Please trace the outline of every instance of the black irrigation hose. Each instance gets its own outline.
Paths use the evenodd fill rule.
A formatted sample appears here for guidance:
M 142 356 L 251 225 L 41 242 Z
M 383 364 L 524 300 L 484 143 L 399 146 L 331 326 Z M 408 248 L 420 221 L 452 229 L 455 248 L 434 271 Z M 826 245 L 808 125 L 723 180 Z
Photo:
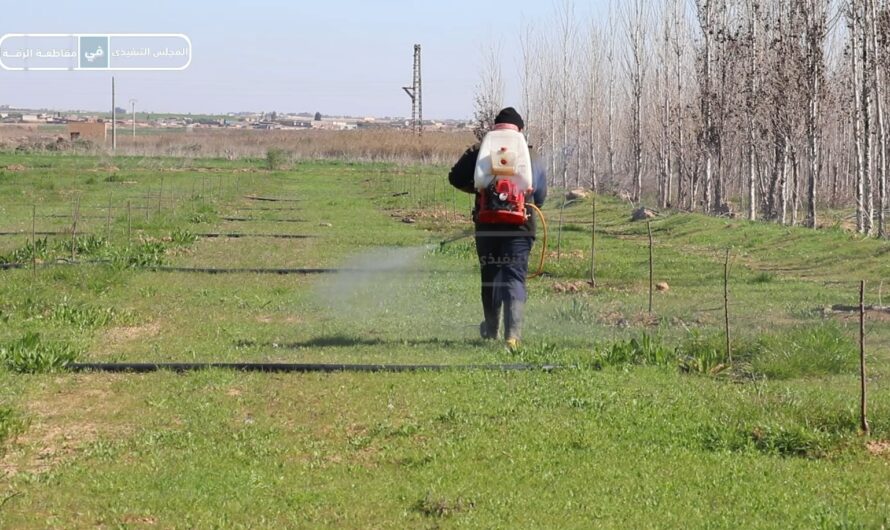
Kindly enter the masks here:
M 71 236 L 73 232 L 69 231 L 36 231 L 32 233 L 35 235 L 41 235 L 45 236 L 56 235 L 62 235 Z M 4 231 L 0 232 L 0 236 L 29 236 L 32 234 L 29 230 L 28 232 L 22 231 Z M 85 236 L 89 236 L 92 234 L 78 232 L 78 237 Z
M 258 218 L 236 217 L 220 217 L 221 220 L 239 222 L 297 222 L 301 223 L 308 222 L 304 219 L 264 219 Z
M 537 366 L 525 364 L 481 365 L 412 365 L 336 364 L 250 363 L 73 363 L 66 366 L 70 370 L 76 372 L 145 373 L 163 371 L 170 371 L 179 373 L 212 369 L 222 369 L 246 372 L 279 373 L 399 373 L 465 371 L 495 371 L 508 372 L 535 371 L 552 372 L 560 367 L 551 365 Z
M 300 202 L 300 199 L 271 198 L 271 197 L 246 196 L 245 196 L 244 198 L 249 200 L 269 202 Z
M 254 233 L 197 233 L 195 237 L 212 238 L 246 238 L 250 237 L 261 238 L 296 239 L 307 239 L 319 237 L 315 235 L 294 234 Z M 39 236 L 72 236 L 71 231 L 38 231 L 33 234 Z M 32 232 L 0 232 L 0 236 L 30 236 Z M 79 232 L 77 237 L 86 237 L 93 234 L 83 232 Z
M 46 268 L 51 266 L 68 265 L 72 266 L 79 265 L 92 265 L 106 263 L 110 262 L 107 260 L 72 261 L 61 259 L 49 262 L 42 262 L 35 265 L 39 268 Z M 29 263 L 0 263 L 0 270 L 6 270 L 31 268 L 35 264 Z
M 316 238 L 317 236 L 313 235 L 291 234 L 268 234 L 260 233 L 256 234 L 252 233 L 201 233 L 199 234 L 194 234 L 198 237 L 207 238 L 248 238 L 252 237 L 257 238 L 297 239 L 307 239 Z
M 403 274 L 407 271 L 396 269 L 378 269 L 370 270 L 343 268 L 220 268 L 198 267 L 154 266 L 134 266 L 129 268 L 136 270 L 159 272 L 186 273 L 195 273 L 215 275 L 224 274 L 264 274 L 287 275 L 312 275 L 345 273 L 368 274 L 394 273 Z M 109 263 L 109 260 L 90 260 L 88 261 L 58 261 L 41 263 L 36 266 L 40 268 L 59 265 L 97 265 Z M 0 270 L 23 269 L 29 268 L 33 265 L 29 263 L 5 263 L 0 265 Z M 440 273 L 448 271 L 427 271 L 433 273 Z M 418 273 L 422 271 L 409 271 Z
M 329 274 L 348 271 L 345 269 L 323 268 L 217 268 L 195 267 L 152 266 L 151 266 L 142 268 L 146 270 L 161 272 L 196 273 L 212 274 L 266 274 L 289 275 L 304 275 Z
M 266 274 L 289 275 L 303 275 L 330 274 L 350 271 L 346 269 L 324 268 L 217 268 L 195 267 L 153 266 L 131 267 L 136 270 L 143 270 L 159 272 L 194 273 L 198 273 L 215 275 L 220 274 Z M 61 265 L 96 265 L 105 263 L 109 260 L 91 260 L 89 261 L 60 261 L 39 263 L 36 267 L 43 268 Z M 0 270 L 26 269 L 32 267 L 31 263 L 0 263 Z
M 45 215 L 41 215 L 35 216 L 38 218 L 58 218 L 71 219 L 73 215 L 69 214 L 49 214 Z M 80 219 L 106 219 L 106 216 L 100 215 L 78 215 L 77 218 Z
M 303 208 L 293 207 L 283 207 L 279 208 L 273 207 L 239 207 L 235 206 L 234 209 L 238 211 L 299 211 Z

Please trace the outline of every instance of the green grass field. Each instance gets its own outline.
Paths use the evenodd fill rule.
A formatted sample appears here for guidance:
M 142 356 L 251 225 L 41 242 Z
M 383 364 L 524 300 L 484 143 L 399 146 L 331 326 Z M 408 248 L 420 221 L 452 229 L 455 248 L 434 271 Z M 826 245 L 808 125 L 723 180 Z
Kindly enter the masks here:
M 630 223 L 631 206 L 606 197 L 598 198 L 597 288 L 589 287 L 591 200 L 566 206 L 558 262 L 556 255 L 560 197 L 551 198 L 545 210 L 551 225 L 546 277 L 531 281 L 525 340 L 518 352 L 478 339 L 478 279 L 472 238 L 440 244 L 470 231 L 469 198 L 446 187 L 447 168 L 306 162 L 285 170 L 269 171 L 265 160 L 119 158 L 0 154 L 0 233 L 0 262 L 24 267 L 0 271 L 0 528 L 158 527 L 515 528 L 667 527 L 748 528 L 878 528 L 890 524 L 890 314 L 870 312 L 867 324 L 871 436 L 858 430 L 858 315 L 827 310 L 835 304 L 858 305 L 858 281 L 868 281 L 867 303 L 883 305 L 883 280 L 890 280 L 890 243 L 857 238 L 838 229 L 819 231 L 667 212 L 652 221 L 656 281 L 669 283 L 669 291 L 655 293 L 653 316 L 648 314 L 648 237 L 645 223 Z M 68 362 L 238 362 L 559 365 L 555 371 L 498 372 L 461 370 L 394 374 L 256 374 L 220 370 L 136 375 L 67 372 Z M 268 268 L 342 268 L 348 271 L 322 275 L 208 274 L 161 271 L 154 267 Z M 732 250 L 730 289 L 733 363 L 726 356 L 723 333 L 723 259 Z M 305 239 L 205 237 L 220 233 L 304 235 Z M 283 198 L 284 202 L 253 201 L 247 196 Z

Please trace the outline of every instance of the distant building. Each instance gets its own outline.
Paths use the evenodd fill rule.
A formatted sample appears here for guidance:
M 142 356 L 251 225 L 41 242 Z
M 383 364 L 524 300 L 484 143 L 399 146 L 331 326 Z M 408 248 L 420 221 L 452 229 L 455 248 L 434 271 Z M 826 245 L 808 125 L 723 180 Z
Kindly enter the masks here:
M 104 144 L 107 138 L 107 124 L 104 122 L 78 122 L 74 123 L 68 123 L 67 130 L 71 141 L 79 139 L 89 140 L 93 142 Z

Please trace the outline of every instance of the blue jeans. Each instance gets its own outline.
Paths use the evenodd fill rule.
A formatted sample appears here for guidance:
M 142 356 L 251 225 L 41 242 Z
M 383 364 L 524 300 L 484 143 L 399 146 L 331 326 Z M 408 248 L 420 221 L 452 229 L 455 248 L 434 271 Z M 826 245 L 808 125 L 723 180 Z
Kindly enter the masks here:
M 535 239 L 526 232 L 499 231 L 487 231 L 476 233 L 476 244 L 481 270 L 481 297 L 486 321 L 490 324 L 498 322 L 501 309 L 504 302 L 518 301 L 524 303 L 527 299 L 526 283 L 529 255 Z

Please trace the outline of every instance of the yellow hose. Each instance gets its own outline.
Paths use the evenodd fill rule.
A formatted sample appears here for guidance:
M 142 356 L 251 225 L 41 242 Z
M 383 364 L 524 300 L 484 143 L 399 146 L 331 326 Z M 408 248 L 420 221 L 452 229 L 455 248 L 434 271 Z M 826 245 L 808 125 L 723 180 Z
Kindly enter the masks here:
M 547 243 L 548 231 L 546 219 L 541 210 L 533 203 L 528 203 L 525 205 L 535 210 L 541 220 L 543 227 L 543 239 L 541 255 L 538 270 L 533 274 L 527 277 L 530 278 L 536 278 L 542 276 L 544 272 L 544 267 L 547 248 Z

